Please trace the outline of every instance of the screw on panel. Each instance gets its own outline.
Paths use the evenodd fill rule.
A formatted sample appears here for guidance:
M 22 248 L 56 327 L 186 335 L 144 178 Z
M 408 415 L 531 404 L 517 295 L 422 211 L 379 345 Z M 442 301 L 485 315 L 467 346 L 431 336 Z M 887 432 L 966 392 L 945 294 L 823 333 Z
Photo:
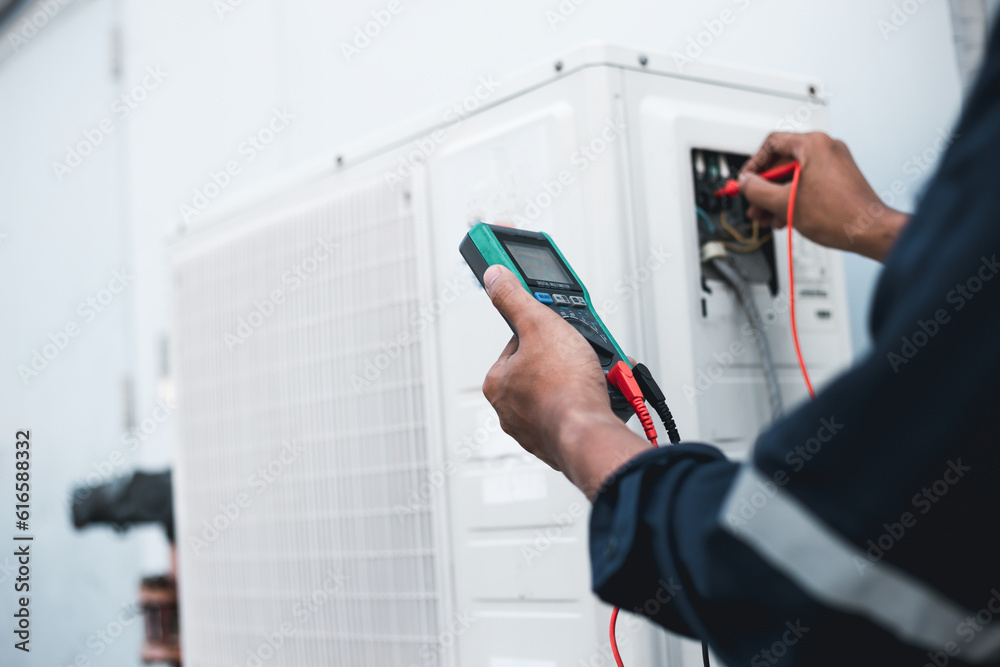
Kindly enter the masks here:
M 645 55 L 639 55 L 638 57 L 638 61 L 640 65 L 644 67 L 647 66 L 648 62 L 648 57 Z
M 563 66 L 563 62 L 561 61 L 556 61 L 554 65 L 554 66 L 556 72 L 560 72 L 562 70 Z
M 344 166 L 343 165 L 343 161 L 344 163 L 343 156 L 339 154 L 336 158 L 336 163 L 338 167 Z

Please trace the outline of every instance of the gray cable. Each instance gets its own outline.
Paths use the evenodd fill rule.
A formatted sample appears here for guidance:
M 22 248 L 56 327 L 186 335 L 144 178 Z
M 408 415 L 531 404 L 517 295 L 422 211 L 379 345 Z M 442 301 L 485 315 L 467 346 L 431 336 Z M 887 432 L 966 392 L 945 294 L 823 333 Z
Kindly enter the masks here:
M 757 346 L 765 379 L 773 419 L 777 419 L 782 413 L 783 409 L 782 398 L 773 360 L 763 326 L 763 322 L 752 295 L 745 275 L 723 257 L 715 257 L 711 259 L 712 265 L 733 288 L 752 326 L 756 331 L 755 339 Z

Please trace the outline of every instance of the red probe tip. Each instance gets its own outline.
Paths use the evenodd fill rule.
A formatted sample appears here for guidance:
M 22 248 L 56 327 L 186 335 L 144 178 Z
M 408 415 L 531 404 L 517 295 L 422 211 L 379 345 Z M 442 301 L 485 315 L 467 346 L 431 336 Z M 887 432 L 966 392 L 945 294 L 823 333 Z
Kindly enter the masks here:
M 758 174 L 766 180 L 773 181 L 788 177 L 793 174 L 798 164 L 797 162 L 790 162 Z M 734 196 L 738 195 L 740 191 L 738 182 L 731 179 L 726 182 L 725 186 L 715 192 L 715 197 L 730 196 Z
M 715 192 L 715 197 L 730 196 L 735 196 L 739 194 L 739 185 L 737 181 L 729 179 L 723 188 L 721 188 Z

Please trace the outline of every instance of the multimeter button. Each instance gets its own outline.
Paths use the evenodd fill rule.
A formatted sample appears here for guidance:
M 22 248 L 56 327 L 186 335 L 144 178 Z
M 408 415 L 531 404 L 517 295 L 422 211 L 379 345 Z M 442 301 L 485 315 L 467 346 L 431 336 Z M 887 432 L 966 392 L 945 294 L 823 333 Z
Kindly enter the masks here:
M 534 297 L 540 302 L 546 304 L 553 304 L 553 299 L 551 295 L 547 293 L 541 292 L 535 292 Z
M 560 304 L 569 304 L 569 299 L 565 295 L 559 294 L 554 294 L 553 297 L 555 303 Z
M 585 300 L 583 297 L 575 296 L 571 296 L 570 299 L 573 305 L 580 307 L 584 307 L 587 305 Z

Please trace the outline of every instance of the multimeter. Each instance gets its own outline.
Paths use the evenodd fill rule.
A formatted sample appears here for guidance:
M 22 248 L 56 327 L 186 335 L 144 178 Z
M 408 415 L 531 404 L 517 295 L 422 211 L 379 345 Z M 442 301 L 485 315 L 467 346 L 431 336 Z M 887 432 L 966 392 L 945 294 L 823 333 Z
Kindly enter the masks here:
M 510 269 L 534 298 L 561 316 L 579 332 L 592 346 L 606 375 L 619 360 L 629 364 L 625 355 L 591 305 L 589 293 L 549 235 L 479 222 L 473 226 L 460 244 L 460 253 L 482 285 L 485 270 L 492 265 L 502 265 Z M 618 417 L 627 422 L 633 413 L 633 408 L 620 390 L 608 383 L 608 388 L 612 409 Z

